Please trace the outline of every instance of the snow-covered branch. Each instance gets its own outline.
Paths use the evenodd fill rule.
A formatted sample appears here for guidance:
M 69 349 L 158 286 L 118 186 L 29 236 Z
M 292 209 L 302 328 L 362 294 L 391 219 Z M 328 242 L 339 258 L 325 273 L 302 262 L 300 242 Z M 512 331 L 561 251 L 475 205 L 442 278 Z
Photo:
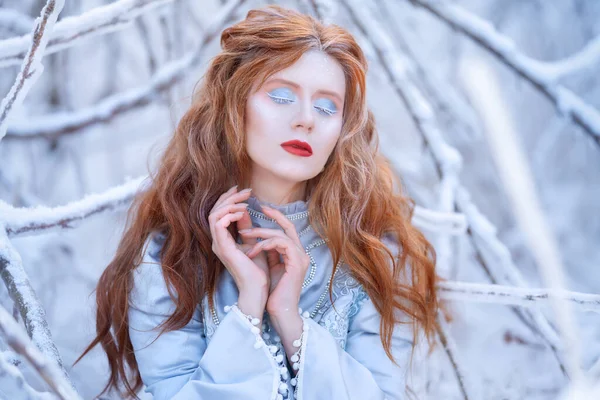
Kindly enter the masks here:
M 78 398 L 65 370 L 59 353 L 54 343 L 46 321 L 45 311 L 31 285 L 27 274 L 23 268 L 21 258 L 8 239 L 4 227 L 0 223 L 0 275 L 4 282 L 13 301 L 18 307 L 28 335 L 41 353 L 27 342 L 23 341 L 22 335 L 11 324 L 16 324 L 12 316 L 1 307 L 0 320 L 0 330 L 7 344 L 30 361 L 40 372 L 42 376 L 58 394 L 64 394 L 63 398 Z M 46 359 L 53 360 L 50 363 Z M 43 358 L 39 356 L 43 353 Z
M 450 300 L 511 305 L 527 307 L 531 307 L 541 304 L 548 303 L 551 298 L 557 298 L 566 300 L 578 306 L 582 310 L 600 313 L 600 295 L 561 290 L 554 290 L 546 288 L 522 288 L 511 286 L 452 281 L 439 282 L 437 286 L 439 298 Z
M 543 93 L 556 107 L 560 112 L 570 117 L 578 125 L 583 128 L 596 143 L 600 146 L 600 112 L 557 81 L 567 73 L 572 73 L 574 69 L 586 67 L 600 59 L 600 43 L 596 40 L 580 54 L 565 62 L 548 65 L 528 57 L 518 50 L 514 42 L 500 33 L 487 21 L 457 6 L 447 3 L 435 3 L 425 0 L 411 0 L 411 2 L 427 10 L 441 20 L 458 31 L 464 34 L 496 56 L 501 61 L 511 68 L 517 74 L 531 83 Z
M 65 378 L 63 373 L 53 360 L 48 358 L 33 345 L 23 330 L 14 320 L 10 314 L 4 307 L 0 306 L 0 333 L 7 344 L 15 351 L 29 361 L 29 362 L 60 399 L 64 399 L 75 400 L 80 398 L 71 385 Z M 54 399 L 57 397 L 44 393 L 39 393 L 32 389 L 25 380 L 17 367 L 5 361 L 3 354 L 0 354 L 0 370 L 9 375 L 18 382 L 21 389 L 26 391 L 28 398 L 35 399 Z
M 12 398 L 15 400 L 56 400 L 58 397 L 49 392 L 38 392 L 31 387 L 25 379 L 21 371 L 6 358 L 4 353 L 0 352 L 0 385 L 3 394 L 13 394 L 18 393 L 18 398 Z
M 64 5 L 64 0 L 48 0 L 41 12 L 41 17 L 37 19 L 32 35 L 27 52 L 25 56 L 19 73 L 12 87 L 0 104 L 0 141 L 6 133 L 10 112 L 14 108 L 20 106 L 28 92 L 39 77 L 43 71 L 42 57 L 49 38 L 49 34 L 52 30 L 60 12 Z
M 443 182 L 444 175 L 457 176 L 463 163 L 459 152 L 445 142 L 438 127 L 433 110 L 419 89 L 409 77 L 400 57 L 395 50 L 389 37 L 383 32 L 364 6 L 360 9 L 353 0 L 351 4 L 347 1 L 340 2 L 348 12 L 352 21 L 374 49 L 379 62 L 398 96 L 403 102 L 412 118 L 417 130 L 421 135 L 425 145 L 431 152 L 438 175 Z M 513 262 L 508 249 L 496 236 L 496 229 L 481 213 L 473 202 L 465 188 L 456 180 L 455 185 L 455 203 L 461 213 L 465 214 L 469 227 L 467 233 L 477 253 L 476 255 L 486 273 L 493 283 L 504 283 L 497 275 L 501 274 L 509 278 L 510 283 L 520 286 L 526 286 L 520 272 Z M 522 310 L 515 307 L 512 311 L 550 346 L 563 371 L 564 367 L 558 353 L 561 346 L 558 336 L 544 315 L 538 310 Z M 494 260 L 492 264 L 502 267 L 500 273 L 495 273 L 487 265 L 486 259 Z M 537 326 L 530 324 L 529 319 L 535 320 Z
M 419 228 L 445 235 L 460 235 L 466 232 L 467 224 L 466 218 L 463 214 L 451 212 L 445 212 L 428 209 L 420 206 L 415 206 L 414 213 L 412 219 L 412 223 Z
M 486 132 L 490 149 L 500 176 L 512 205 L 517 220 L 538 265 L 542 279 L 549 289 L 556 292 L 561 292 L 565 281 L 564 270 L 558 250 L 559 246 L 552 234 L 543 211 L 529 163 L 521 147 L 507 107 L 502 101 L 499 84 L 492 78 L 493 74 L 490 67 L 478 60 L 472 59 L 465 71 L 466 80 L 472 82 L 467 88 L 486 126 Z M 579 381 L 581 377 L 580 361 L 581 357 L 580 349 L 577 343 L 576 323 L 573 321 L 570 303 L 553 296 L 550 301 L 555 319 L 560 331 L 566 352 L 571 379 Z
M 233 16 L 237 8 L 245 0 L 230 0 L 213 20 L 212 24 L 205 30 L 204 35 L 196 49 L 190 52 L 180 59 L 167 63 L 156 72 L 147 84 L 109 97 L 95 105 L 72 112 L 55 113 L 49 116 L 37 118 L 33 120 L 13 123 L 6 139 L 22 139 L 43 138 L 52 139 L 62 135 L 74 133 L 96 124 L 108 122 L 118 115 L 135 108 L 144 106 L 156 99 L 159 94 L 181 80 L 190 69 L 196 67 L 202 60 L 201 56 L 204 49 L 220 32 Z
M 32 208 L 16 208 L 6 203 L 0 201 L 0 212 L 3 216 L 3 222 L 5 223 L 8 236 L 12 237 L 29 235 L 44 232 L 51 229 L 73 228 L 80 221 L 88 217 L 105 211 L 118 210 L 128 205 L 131 201 L 147 176 L 142 176 L 115 187 L 109 189 L 103 193 L 89 195 L 80 200 L 56 207 L 37 206 Z
M 174 0 L 119 0 L 110 4 L 94 8 L 77 16 L 67 17 L 58 22 L 48 41 L 46 54 L 51 54 L 65 48 L 72 46 L 82 39 L 120 30 L 130 26 L 131 22 L 141 15 L 158 7 L 173 1 Z M 0 67 L 18 64 L 23 60 L 28 46 L 31 41 L 31 35 L 23 35 L 23 36 L 7 39 L 0 41 Z

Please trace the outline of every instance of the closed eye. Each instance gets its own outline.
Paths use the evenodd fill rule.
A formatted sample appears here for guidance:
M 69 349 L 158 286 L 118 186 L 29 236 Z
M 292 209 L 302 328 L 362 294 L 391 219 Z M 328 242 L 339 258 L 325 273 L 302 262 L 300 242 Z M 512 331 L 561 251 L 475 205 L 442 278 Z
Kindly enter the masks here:
M 314 106 L 317 110 L 326 115 L 332 115 L 336 113 L 336 111 L 333 111 L 322 107 L 316 106 Z
M 275 96 L 268 94 L 269 97 L 275 102 L 281 104 L 286 104 L 291 103 L 294 101 L 292 100 L 287 98 Z

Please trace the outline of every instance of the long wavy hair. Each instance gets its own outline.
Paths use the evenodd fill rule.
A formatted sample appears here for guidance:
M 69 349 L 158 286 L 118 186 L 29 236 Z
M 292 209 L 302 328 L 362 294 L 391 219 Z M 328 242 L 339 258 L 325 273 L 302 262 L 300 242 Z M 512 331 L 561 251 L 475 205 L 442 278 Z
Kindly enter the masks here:
M 212 308 L 214 290 L 224 266 L 213 252 L 208 216 L 218 197 L 234 185 L 248 187 L 251 162 L 245 148 L 245 104 L 256 78 L 262 83 L 272 74 L 293 64 L 308 50 L 319 50 L 334 58 L 343 68 L 347 87 L 341 135 L 322 173 L 306 182 L 310 222 L 320 236 L 328 238 L 334 269 L 341 258 L 367 292 L 381 316 L 381 341 L 389 358 L 396 363 L 390 351 L 392 332 L 396 323 L 412 323 L 416 346 L 419 331 L 423 331 L 430 343 L 433 336 L 438 302 L 436 295 L 435 250 L 421 232 L 410 224 L 415 202 L 402 194 L 389 163 L 378 151 L 378 139 L 373 113 L 367 108 L 366 89 L 367 60 L 351 33 L 336 25 L 325 25 L 308 15 L 277 6 L 249 10 L 245 19 L 223 31 L 220 38 L 222 51 L 212 59 L 204 77 L 194 91 L 192 104 L 180 121 L 146 190 L 137 193 L 127 215 L 126 227 L 114 257 L 100 277 L 97 287 L 96 336 L 75 363 L 99 343 L 107 354 L 110 371 L 109 380 L 100 395 L 113 388 L 121 393 L 120 387 L 124 385 L 126 398 L 133 398 L 143 385 L 129 335 L 128 300 L 133 283 L 132 272 L 141 261 L 145 242 L 151 232 L 158 230 L 166 233 L 161 255 L 161 267 L 166 283 L 176 290 L 176 310 L 160 326 L 160 333 L 184 327 L 191 319 L 195 308 L 207 293 Z M 397 256 L 381 241 L 384 234 L 391 234 L 398 245 Z M 400 315 L 406 315 L 410 320 L 401 320 Z

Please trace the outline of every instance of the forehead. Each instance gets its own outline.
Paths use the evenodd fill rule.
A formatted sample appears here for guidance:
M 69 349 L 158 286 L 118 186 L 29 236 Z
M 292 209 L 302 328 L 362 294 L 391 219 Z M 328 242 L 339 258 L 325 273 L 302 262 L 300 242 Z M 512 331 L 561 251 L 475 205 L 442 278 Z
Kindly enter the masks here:
M 305 53 L 292 65 L 271 75 L 266 82 L 273 80 L 280 79 L 291 81 L 311 92 L 315 92 L 320 90 L 333 92 L 338 94 L 343 101 L 345 93 L 345 74 L 340 64 L 332 57 L 321 51 L 312 50 Z

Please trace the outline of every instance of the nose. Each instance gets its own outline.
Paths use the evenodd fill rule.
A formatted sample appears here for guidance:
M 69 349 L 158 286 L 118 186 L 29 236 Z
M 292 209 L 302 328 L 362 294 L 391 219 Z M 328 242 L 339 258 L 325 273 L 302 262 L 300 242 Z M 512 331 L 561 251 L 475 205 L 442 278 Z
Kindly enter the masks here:
M 300 106 L 296 113 L 292 122 L 292 128 L 296 129 L 297 128 L 305 129 L 307 133 L 311 133 L 314 127 L 315 119 L 312 107 L 311 101 L 303 101 L 299 102 Z

